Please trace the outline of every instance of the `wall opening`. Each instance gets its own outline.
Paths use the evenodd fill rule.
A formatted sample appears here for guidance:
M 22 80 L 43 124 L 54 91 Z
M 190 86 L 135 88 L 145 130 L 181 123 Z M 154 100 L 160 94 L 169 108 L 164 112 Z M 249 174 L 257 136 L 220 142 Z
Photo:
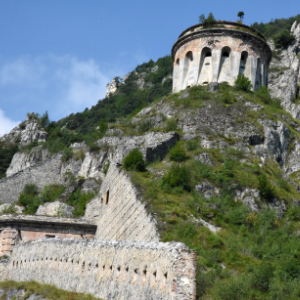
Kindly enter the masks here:
M 190 61 L 193 61 L 193 55 L 192 51 L 188 51 L 190 52 L 187 52 L 186 57 L 190 59 Z
M 258 90 L 260 87 L 262 83 L 262 76 L 261 61 L 259 57 L 257 60 L 257 65 L 256 74 L 255 83 L 254 90 Z
M 179 57 L 176 61 L 176 64 L 179 65 L 180 64 L 180 60 Z
M 219 75 L 218 82 L 227 82 L 230 84 L 232 84 L 232 75 L 231 56 L 231 49 L 227 46 L 222 49 L 222 52 L 220 66 L 220 70 Z
M 104 195 L 104 205 L 108 205 L 109 199 L 109 189 Z
M 212 73 L 213 75 L 212 68 L 212 52 L 210 48 L 206 47 L 202 49 L 200 61 L 199 72 L 198 81 L 197 79 L 198 84 L 208 84 L 212 79 Z
M 244 51 L 243 51 L 241 55 L 240 65 L 239 70 L 239 74 L 244 74 L 244 71 L 245 73 L 248 57 L 248 52 Z
M 55 235 L 46 235 L 47 240 L 48 239 L 55 238 Z

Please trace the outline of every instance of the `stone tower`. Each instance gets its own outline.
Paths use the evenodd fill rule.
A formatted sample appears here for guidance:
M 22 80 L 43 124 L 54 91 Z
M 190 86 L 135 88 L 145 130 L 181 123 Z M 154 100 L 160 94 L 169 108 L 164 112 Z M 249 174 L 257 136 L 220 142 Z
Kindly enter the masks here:
M 211 82 L 228 82 L 228 84 L 233 85 L 238 75 L 243 74 L 251 80 L 253 86 L 253 90 L 257 90 L 261 85 L 268 86 L 268 68 L 272 54 L 264 36 L 252 28 L 239 23 L 223 21 L 218 21 L 209 28 L 205 28 L 200 24 L 195 25 L 182 32 L 172 49 L 172 54 L 174 62 L 173 77 L 173 92 L 177 92 L 191 86 L 198 85 L 205 85 Z

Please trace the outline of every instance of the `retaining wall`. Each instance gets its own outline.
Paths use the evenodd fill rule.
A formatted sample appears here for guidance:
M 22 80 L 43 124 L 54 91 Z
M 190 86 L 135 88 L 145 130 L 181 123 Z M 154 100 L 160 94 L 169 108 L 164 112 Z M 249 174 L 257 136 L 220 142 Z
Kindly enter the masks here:
M 141 202 L 138 190 L 133 185 L 129 177 L 125 171 L 121 170 L 115 165 L 112 162 L 100 189 L 99 193 L 87 206 L 85 218 L 94 218 L 94 222 L 97 226 L 95 238 L 99 239 L 118 240 L 149 242 L 159 242 L 159 235 L 156 228 L 156 221 L 147 212 L 143 203 Z
M 29 281 L 33 280 L 41 283 L 52 284 L 62 289 L 67 290 L 92 294 L 103 299 L 119 299 L 176 300 L 190 300 L 195 299 L 196 256 L 194 252 L 189 250 L 183 243 L 145 243 L 117 242 L 98 240 L 59 239 L 49 240 L 42 239 L 34 242 L 21 244 L 15 247 L 10 262 L 2 273 L 2 280 L 6 278 L 17 281 Z

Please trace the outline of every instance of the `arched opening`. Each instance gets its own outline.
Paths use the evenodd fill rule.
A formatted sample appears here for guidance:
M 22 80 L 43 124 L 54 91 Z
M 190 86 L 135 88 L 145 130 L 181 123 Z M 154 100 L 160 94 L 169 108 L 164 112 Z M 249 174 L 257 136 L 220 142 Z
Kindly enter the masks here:
M 232 75 L 231 56 L 231 49 L 227 46 L 222 49 L 222 50 L 219 75 L 218 82 L 227 82 L 230 84 L 234 83 L 233 82 Z
M 181 59 L 177 58 L 176 63 L 178 66 L 180 64 L 180 60 Z
M 186 55 L 187 58 L 191 60 L 189 61 L 193 61 L 193 55 L 192 51 L 188 51 Z
M 243 51 L 241 55 L 240 65 L 239 70 L 239 74 L 244 74 L 244 71 L 245 73 L 248 57 L 248 52 L 244 51 Z
M 212 68 L 212 52 L 210 48 L 206 47 L 202 49 L 200 63 L 199 73 L 198 80 L 198 84 L 208 84 L 212 79 L 212 73 L 213 75 Z

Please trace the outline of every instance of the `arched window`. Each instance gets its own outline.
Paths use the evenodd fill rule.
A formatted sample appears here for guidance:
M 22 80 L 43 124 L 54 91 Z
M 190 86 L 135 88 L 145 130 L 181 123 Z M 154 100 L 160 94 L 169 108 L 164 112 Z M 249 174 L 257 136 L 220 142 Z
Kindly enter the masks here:
M 176 63 L 178 66 L 180 64 L 180 60 L 181 59 L 177 58 Z
M 246 66 L 248 58 L 248 52 L 244 51 L 243 51 L 241 55 L 240 65 L 239 72 L 241 74 L 243 74 L 246 68 Z
M 193 61 L 193 55 L 192 51 L 188 51 L 190 52 L 187 52 L 186 57 L 190 59 L 190 61 Z

